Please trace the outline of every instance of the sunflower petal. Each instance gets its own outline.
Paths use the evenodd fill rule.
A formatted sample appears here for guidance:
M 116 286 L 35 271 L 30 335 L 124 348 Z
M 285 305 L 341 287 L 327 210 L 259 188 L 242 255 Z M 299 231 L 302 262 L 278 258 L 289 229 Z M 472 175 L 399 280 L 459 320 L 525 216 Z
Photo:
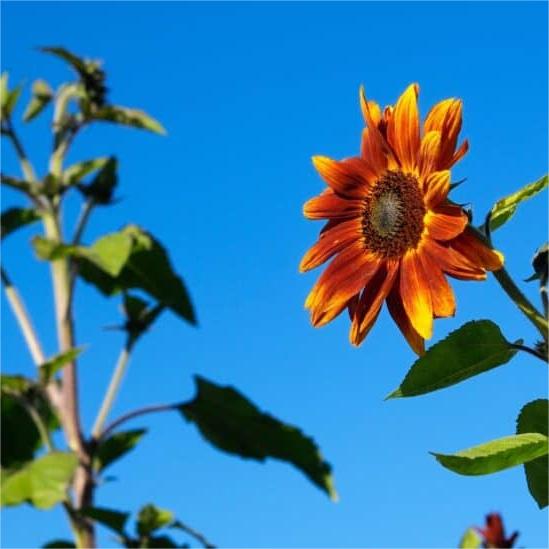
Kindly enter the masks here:
M 403 258 L 401 263 L 400 278 L 400 291 L 402 298 L 404 308 L 414 328 L 423 338 L 428 339 L 432 336 L 433 313 L 430 289 L 427 282 L 427 277 L 417 253 L 415 250 L 410 250 Z
M 469 144 L 467 140 L 464 140 L 463 142 L 458 149 L 454 154 L 452 158 L 450 166 L 452 166 L 455 164 L 468 152 L 469 148 Z
M 312 220 L 327 219 L 347 219 L 361 215 L 363 207 L 363 202 L 359 200 L 349 200 L 336 195 L 333 191 L 329 190 L 317 196 L 312 198 L 305 203 L 303 207 L 303 212 L 305 217 Z
M 462 233 L 468 224 L 468 218 L 464 211 L 459 206 L 451 204 L 440 204 L 433 210 L 428 212 L 425 217 L 425 223 L 429 235 L 436 240 L 450 240 L 456 237 Z
M 374 101 L 368 100 L 366 98 L 364 86 L 360 86 L 359 93 L 360 104 L 362 113 L 366 124 L 369 128 L 373 129 L 378 127 L 382 118 L 380 106 Z
M 366 163 L 359 158 L 350 158 L 340 161 L 333 160 L 327 157 L 321 156 L 315 156 L 312 160 L 315 167 L 321 176 L 334 192 L 344 197 L 353 198 L 363 198 L 376 178 L 376 175 Z
M 342 250 L 354 241 L 360 238 L 362 233 L 361 229 L 362 225 L 360 218 L 355 218 L 350 220 L 342 222 L 330 230 L 323 233 L 318 241 L 307 251 L 302 260 L 299 267 L 300 272 L 304 272 L 312 269 L 320 265 Z
M 453 291 L 441 269 L 437 262 L 427 253 L 423 252 L 420 256 L 424 271 L 427 277 L 429 286 L 431 291 L 431 298 L 434 317 L 443 318 L 455 315 L 456 305 L 455 299 Z
M 455 239 L 450 242 L 450 246 L 476 266 L 480 267 L 488 271 L 496 271 L 502 269 L 504 262 L 504 256 L 499 252 L 492 249 L 484 243 L 467 227 L 466 230 Z
M 398 277 L 387 297 L 387 304 L 390 315 L 398 326 L 407 341 L 415 353 L 421 356 L 425 353 L 424 340 L 413 327 L 407 314 L 403 306 L 399 288 L 399 279 Z
M 449 246 L 447 242 L 441 243 L 435 241 L 429 238 L 425 238 L 422 252 L 428 253 L 431 258 L 439 265 L 443 272 L 459 280 L 486 280 L 486 272 L 480 267 L 475 265 L 457 251 Z
M 395 106 L 388 128 L 388 135 L 389 143 L 395 152 L 398 159 L 403 169 L 412 171 L 416 166 L 420 140 L 419 115 L 417 102 L 419 90 L 418 84 L 412 84 L 405 91 L 398 100 Z
M 421 142 L 419 154 L 419 174 L 421 179 L 424 180 L 430 174 L 435 171 L 437 165 L 440 152 L 441 139 L 441 135 L 439 131 L 431 131 L 426 133 Z
M 362 132 L 361 151 L 361 156 L 364 161 L 368 163 L 371 168 L 372 172 L 376 174 L 376 177 L 380 177 L 384 173 L 387 168 L 387 160 L 379 134 L 369 128 L 364 128 Z
M 431 109 L 426 118 L 424 126 L 425 132 L 436 130 L 441 131 L 441 145 L 439 161 L 436 169 L 447 169 L 454 163 L 453 158 L 456 147 L 458 137 L 462 124 L 462 101 L 454 98 L 450 98 L 440 102 Z
M 425 202 L 429 209 L 433 209 L 440 203 L 446 200 L 450 187 L 450 171 L 445 170 L 443 171 L 437 171 L 429 174 L 425 180 L 424 186 L 425 192 Z

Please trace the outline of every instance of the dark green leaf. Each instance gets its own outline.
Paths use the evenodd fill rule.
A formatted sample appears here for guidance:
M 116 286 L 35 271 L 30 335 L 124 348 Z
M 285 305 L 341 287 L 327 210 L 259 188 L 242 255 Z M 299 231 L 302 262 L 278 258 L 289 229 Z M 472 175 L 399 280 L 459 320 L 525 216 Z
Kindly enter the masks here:
M 535 182 L 527 185 L 518 191 L 498 201 L 492 208 L 489 215 L 490 223 L 490 230 L 493 231 L 497 229 L 507 222 L 514 214 L 521 202 L 534 196 L 547 187 L 548 181 L 548 176 L 546 175 Z
M 85 60 L 74 54 L 68 50 L 62 47 L 41 47 L 41 51 L 52 54 L 67 62 L 70 65 L 79 73 L 84 72 L 86 68 Z
M 156 536 L 146 539 L 144 543 L 140 546 L 149 549 L 156 549 L 177 548 L 178 546 L 170 537 L 166 536 Z
M 456 384 L 466 379 L 479 374 L 506 363 L 513 357 L 516 352 L 504 338 L 498 326 L 489 320 L 481 320 L 466 323 L 443 340 L 432 346 L 426 353 L 415 362 L 398 389 L 391 393 L 387 398 L 409 397 L 427 393 Z
M 469 528 L 464 534 L 461 539 L 459 545 L 459 549 L 476 549 L 480 548 L 482 544 L 482 540 L 477 532 L 473 528 Z
M 109 509 L 97 507 L 89 507 L 81 510 L 81 514 L 107 527 L 117 533 L 123 535 L 124 531 L 125 525 L 129 517 L 129 513 L 126 513 Z
M 83 350 L 83 347 L 77 347 L 56 355 L 44 363 L 40 367 L 40 375 L 41 379 L 44 383 L 48 383 L 59 370 L 75 360 L 80 355 Z
M 148 536 L 156 531 L 169 524 L 173 521 L 173 513 L 168 510 L 162 509 L 150 504 L 143 506 L 139 512 L 136 527 L 137 532 L 141 537 Z
M 333 485 L 330 465 L 324 461 L 317 446 L 312 439 L 306 436 L 296 427 L 283 423 L 272 416 L 262 412 L 248 399 L 231 387 L 221 387 L 196 375 L 197 394 L 193 400 L 182 405 L 180 409 L 186 419 L 195 423 L 204 437 L 221 450 L 247 458 L 263 461 L 269 456 L 290 463 L 299 469 L 315 484 L 330 495 L 331 499 L 336 499 L 337 495 Z
M 104 294 L 108 296 L 130 289 L 140 289 L 147 293 L 161 304 L 169 308 L 178 315 L 192 324 L 196 322 L 193 307 L 183 281 L 174 271 L 166 251 L 158 241 L 150 234 L 136 226 L 130 224 L 120 232 L 107 236 L 121 238 L 131 238 L 132 244 L 131 252 L 120 273 L 116 275 L 109 276 L 104 269 L 98 269 L 96 264 L 85 260 L 81 261 L 79 272 L 83 279 L 94 285 Z
M 104 121 L 116 123 L 140 129 L 144 129 L 158 134 L 165 135 L 166 131 L 162 125 L 156 120 L 143 111 L 119 106 L 104 106 L 94 114 L 94 119 Z
M 542 456 L 547 456 L 548 450 L 548 439 L 545 435 L 534 433 L 527 433 L 500 438 L 450 455 L 436 453 L 432 453 L 443 466 L 457 473 L 464 475 L 481 475 L 495 473 L 536 459 Z
M 43 545 L 43 549 L 69 549 L 76 548 L 76 547 L 73 542 L 72 542 L 68 540 L 53 540 L 53 541 L 47 543 L 47 544 Z
M 1 174 L 1 183 L 6 186 L 15 189 L 24 193 L 31 196 L 38 194 L 38 190 L 35 184 L 20 179 L 5 175 L 6 174 Z
M 96 204 L 107 205 L 112 202 L 112 196 L 118 180 L 117 175 L 117 159 L 111 156 L 89 185 L 81 185 L 80 189 L 85 196 L 92 199 Z
M 67 498 L 67 489 L 78 464 L 78 460 L 75 454 L 60 452 L 51 452 L 27 464 L 16 472 L 2 470 L 2 481 L 1 500 L 2 506 L 9 506 L 18 505 L 24 502 L 28 502 L 40 509 L 48 509 Z
M 53 92 L 48 83 L 42 80 L 36 80 L 33 85 L 31 101 L 27 107 L 23 116 L 23 120 L 26 122 L 30 121 L 40 114 L 42 111 L 49 103 L 53 97 Z
M 538 399 L 527 404 L 523 407 L 517 420 L 517 434 L 528 433 L 538 433 L 548 436 L 549 432 L 548 426 L 549 408 L 549 401 L 546 399 Z M 524 464 L 525 472 L 530 493 L 537 503 L 540 508 L 547 507 L 548 503 L 549 476 L 548 473 L 548 459 L 546 455 Z
M 120 458 L 135 447 L 145 433 L 147 429 L 138 429 L 134 430 L 126 431 L 116 433 L 100 443 L 95 454 L 94 465 L 94 469 L 99 472 L 103 470 L 109 465 Z
M 1 237 L 2 239 L 18 229 L 35 222 L 40 219 L 39 214 L 33 209 L 18 208 L 14 207 L 2 212 L 1 217 Z
M 141 298 L 124 293 L 123 310 L 126 317 L 126 321 L 124 327 L 131 336 L 136 338 L 146 331 L 162 311 L 164 307 L 160 305 L 151 306 Z
M 101 169 L 109 162 L 110 158 L 106 157 L 102 157 L 93 159 L 77 163 L 69 167 L 64 171 L 63 178 L 64 184 L 68 186 L 78 183 L 89 174 Z

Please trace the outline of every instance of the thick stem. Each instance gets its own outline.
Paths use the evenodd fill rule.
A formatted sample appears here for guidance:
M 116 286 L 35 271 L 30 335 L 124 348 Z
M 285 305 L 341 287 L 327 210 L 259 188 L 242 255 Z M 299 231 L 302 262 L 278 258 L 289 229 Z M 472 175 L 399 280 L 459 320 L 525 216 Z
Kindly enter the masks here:
M 128 338 L 120 354 L 103 401 L 99 410 L 92 432 L 92 437 L 97 440 L 101 435 L 104 425 L 113 405 L 120 388 L 120 386 L 126 370 L 133 345 L 135 341 L 130 335 Z

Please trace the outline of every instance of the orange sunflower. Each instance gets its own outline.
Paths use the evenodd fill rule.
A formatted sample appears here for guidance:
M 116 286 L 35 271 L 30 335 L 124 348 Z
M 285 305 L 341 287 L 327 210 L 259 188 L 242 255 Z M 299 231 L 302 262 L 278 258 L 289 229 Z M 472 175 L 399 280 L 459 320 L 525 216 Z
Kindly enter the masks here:
M 360 94 L 361 109 L 367 126 L 363 131 L 360 156 L 337 161 L 320 155 L 313 158 L 313 164 L 329 187 L 304 204 L 304 216 L 313 220 L 327 220 L 318 241 L 303 257 L 300 266 L 302 272 L 315 268 L 335 256 L 318 280 L 306 299 L 305 307 L 310 310 L 313 326 L 326 325 L 347 308 L 351 319 L 350 341 L 358 346 L 369 332 L 385 300 L 392 317 L 415 352 L 424 353 L 424 341 L 432 336 L 433 318 L 454 316 L 456 307 L 454 295 L 445 275 L 464 280 L 484 280 L 486 272 L 501 269 L 504 256 L 485 245 L 468 227 L 468 216 L 462 208 L 448 199 L 451 182 L 450 168 L 465 155 L 468 149 L 467 141 L 456 147 L 462 121 L 462 102 L 453 98 L 443 100 L 432 108 L 421 127 L 417 101 L 420 86 L 412 83 L 393 106 L 389 106 L 382 112 L 378 104 L 366 99 L 363 88 Z

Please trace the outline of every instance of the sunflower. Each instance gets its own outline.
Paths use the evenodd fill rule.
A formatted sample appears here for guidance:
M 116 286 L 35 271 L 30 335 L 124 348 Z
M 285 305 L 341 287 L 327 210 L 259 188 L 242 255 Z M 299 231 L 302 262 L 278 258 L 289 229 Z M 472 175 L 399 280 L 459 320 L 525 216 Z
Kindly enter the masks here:
M 317 327 L 327 324 L 347 308 L 351 319 L 350 341 L 358 346 L 365 338 L 379 314 L 382 304 L 386 301 L 389 312 L 416 354 L 424 353 L 424 340 L 432 337 L 433 318 L 454 316 L 456 307 L 455 297 L 445 275 L 464 280 L 485 280 L 486 272 L 501 269 L 504 257 L 483 243 L 468 226 L 468 217 L 463 208 L 447 199 L 451 184 L 450 168 L 464 156 L 468 149 L 467 141 L 456 147 L 462 122 L 462 102 L 453 98 L 441 101 L 432 108 L 421 127 L 418 109 L 418 84 L 411 84 L 393 106 L 388 106 L 382 111 L 377 103 L 366 98 L 362 87 L 360 93 L 360 103 L 366 126 L 363 130 L 360 156 L 338 161 L 322 156 L 313 157 L 313 164 L 329 187 L 304 204 L 304 215 L 310 220 L 327 220 L 316 244 L 304 255 L 299 271 L 308 271 L 333 258 L 312 289 L 304 305 L 310 310 L 312 324 Z

